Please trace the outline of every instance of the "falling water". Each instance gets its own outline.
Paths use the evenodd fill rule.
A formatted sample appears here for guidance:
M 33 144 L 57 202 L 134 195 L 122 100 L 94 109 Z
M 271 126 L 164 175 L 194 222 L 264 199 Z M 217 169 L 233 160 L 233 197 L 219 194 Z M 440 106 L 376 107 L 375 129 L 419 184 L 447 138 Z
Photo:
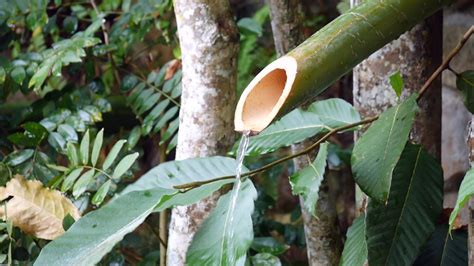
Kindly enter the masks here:
M 247 147 L 249 143 L 249 139 L 250 131 L 245 131 L 247 132 L 243 132 L 242 137 L 237 152 L 237 163 L 235 175 L 236 175 L 231 194 L 228 211 L 226 219 L 226 225 L 230 225 L 230 228 L 227 228 L 224 233 L 226 234 L 227 244 L 227 256 L 226 265 L 232 266 L 236 264 L 235 251 L 231 240 L 234 234 L 234 225 L 233 227 L 234 214 L 241 185 L 241 177 L 243 162 L 246 152 Z

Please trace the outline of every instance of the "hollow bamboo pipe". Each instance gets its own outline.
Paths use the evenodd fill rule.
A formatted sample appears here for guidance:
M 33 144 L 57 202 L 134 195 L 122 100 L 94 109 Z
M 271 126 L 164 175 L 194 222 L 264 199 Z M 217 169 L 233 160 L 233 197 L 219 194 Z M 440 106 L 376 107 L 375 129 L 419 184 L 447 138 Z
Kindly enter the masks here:
M 366 0 L 363 4 L 351 9 L 334 20 L 287 54 L 274 61 L 267 66 L 254 78 L 243 92 L 236 107 L 234 125 L 236 131 L 245 131 L 260 132 L 265 128 L 276 118 L 280 117 L 304 103 L 312 99 L 371 54 L 391 41 L 395 39 L 421 21 L 452 1 L 450 0 Z

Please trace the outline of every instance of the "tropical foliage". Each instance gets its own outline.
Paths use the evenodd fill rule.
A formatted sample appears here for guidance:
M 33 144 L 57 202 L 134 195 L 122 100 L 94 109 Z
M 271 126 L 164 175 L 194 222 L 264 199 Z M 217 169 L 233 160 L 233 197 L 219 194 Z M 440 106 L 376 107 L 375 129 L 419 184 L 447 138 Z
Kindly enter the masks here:
M 457 265 L 467 261 L 466 231 L 455 226 L 455 221 L 461 209 L 474 193 L 474 172 L 470 169 L 461 185 L 456 206 L 448 222 L 438 223 L 443 211 L 443 177 L 439 162 L 428 153 L 426 148 L 412 142 L 410 135 L 418 109 L 419 94 L 403 95 L 403 80 L 398 72 L 389 81 L 399 98 L 398 103 L 375 118 L 362 117 L 349 102 L 338 98 L 316 100 L 305 108 L 296 108 L 250 140 L 235 209 L 228 208 L 236 169 L 235 148 L 229 151 L 229 155 L 173 161 L 178 134 L 182 71 L 171 0 L 109 0 L 98 2 L 27 0 L 5 0 L 0 3 L 0 47 L 7 52 L 0 54 L 0 197 L 2 204 L 0 211 L 0 263 L 46 265 L 90 265 L 98 263 L 157 263 L 156 245 L 142 245 L 133 237 L 144 231 L 149 235 L 155 235 L 153 219 L 156 213 L 165 212 L 173 207 L 192 204 L 220 190 L 224 193 L 195 236 L 186 256 L 188 265 L 219 265 L 233 261 L 242 265 L 281 265 L 285 253 L 305 246 L 300 210 L 296 203 L 284 218 L 269 215 L 279 196 L 277 184 L 285 183 L 293 195 L 302 197 L 302 206 L 315 217 L 321 183 L 331 171 L 350 169 L 354 181 L 368 196 L 367 208 L 354 220 L 348 230 L 340 265 L 419 264 Z M 252 14 L 239 17 L 237 24 L 240 32 L 239 79 L 239 93 L 257 71 L 275 57 L 274 48 L 268 48 L 269 10 L 265 5 Z M 318 154 L 313 158 L 307 155 L 308 167 L 294 171 L 289 146 L 311 140 Z M 474 111 L 474 72 L 466 71 L 457 75 L 457 86 L 464 96 L 467 108 Z M 343 147 L 330 137 L 335 133 L 348 134 L 361 129 L 366 130 L 352 147 Z M 313 27 L 318 22 L 308 21 Z

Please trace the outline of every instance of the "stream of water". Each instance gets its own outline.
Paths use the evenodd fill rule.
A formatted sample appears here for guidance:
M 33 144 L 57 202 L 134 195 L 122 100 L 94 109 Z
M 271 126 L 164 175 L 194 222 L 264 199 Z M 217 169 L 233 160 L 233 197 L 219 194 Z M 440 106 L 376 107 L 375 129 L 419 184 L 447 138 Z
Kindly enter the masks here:
M 232 243 L 233 243 L 232 239 L 234 235 L 234 224 L 233 226 L 234 218 L 234 214 L 242 182 L 241 179 L 242 168 L 244 159 L 249 142 L 250 131 L 248 132 L 243 132 L 241 141 L 238 148 L 236 157 L 237 163 L 235 175 L 236 175 L 233 186 L 229 203 L 228 214 L 226 218 L 226 223 L 231 227 L 225 230 L 227 242 L 227 256 L 226 265 L 232 266 L 236 264 L 235 251 Z

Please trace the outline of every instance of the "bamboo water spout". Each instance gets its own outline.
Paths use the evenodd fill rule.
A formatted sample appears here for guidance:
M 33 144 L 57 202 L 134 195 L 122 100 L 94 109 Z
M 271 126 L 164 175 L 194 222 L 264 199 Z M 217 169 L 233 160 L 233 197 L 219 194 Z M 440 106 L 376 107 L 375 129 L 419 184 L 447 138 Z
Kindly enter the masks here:
M 338 79 L 371 54 L 391 41 L 397 38 L 406 31 L 444 6 L 451 2 L 451 0 L 367 0 L 365 3 L 351 9 L 328 24 L 286 55 L 276 60 L 263 69 L 250 83 L 242 94 L 236 108 L 234 125 L 236 131 L 245 131 L 260 132 L 265 128 L 276 118 L 280 117 L 304 103 L 313 99 Z

